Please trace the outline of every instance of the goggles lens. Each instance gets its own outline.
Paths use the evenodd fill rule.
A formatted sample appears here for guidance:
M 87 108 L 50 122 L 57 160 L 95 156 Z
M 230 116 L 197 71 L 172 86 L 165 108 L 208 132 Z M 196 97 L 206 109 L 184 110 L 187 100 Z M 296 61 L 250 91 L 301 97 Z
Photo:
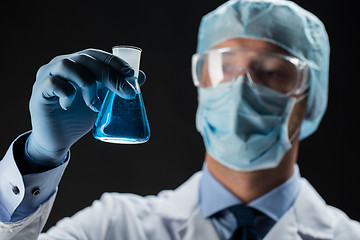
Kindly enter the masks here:
M 246 75 L 248 80 L 251 85 L 254 83 L 267 87 L 284 94 L 295 94 L 300 93 L 307 88 L 307 67 L 305 63 L 294 57 L 279 54 L 259 52 L 254 50 L 226 48 L 214 49 L 202 54 L 194 54 L 192 60 L 192 73 L 195 86 L 208 87 L 212 86 L 214 87 L 222 83 L 231 82 L 240 75 Z

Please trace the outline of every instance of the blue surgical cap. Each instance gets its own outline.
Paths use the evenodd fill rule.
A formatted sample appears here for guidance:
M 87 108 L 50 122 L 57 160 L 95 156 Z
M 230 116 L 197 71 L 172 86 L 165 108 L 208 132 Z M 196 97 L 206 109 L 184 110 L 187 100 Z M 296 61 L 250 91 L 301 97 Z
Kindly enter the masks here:
M 250 38 L 268 41 L 283 48 L 291 54 L 305 62 L 310 67 L 309 76 L 310 84 L 306 114 L 305 118 L 301 126 L 300 139 L 303 139 L 315 132 L 325 112 L 327 105 L 330 47 L 327 33 L 323 24 L 316 16 L 290 1 L 282 0 L 230 0 L 206 15 L 202 18 L 199 30 L 197 52 L 201 53 L 211 48 L 222 41 L 233 38 Z

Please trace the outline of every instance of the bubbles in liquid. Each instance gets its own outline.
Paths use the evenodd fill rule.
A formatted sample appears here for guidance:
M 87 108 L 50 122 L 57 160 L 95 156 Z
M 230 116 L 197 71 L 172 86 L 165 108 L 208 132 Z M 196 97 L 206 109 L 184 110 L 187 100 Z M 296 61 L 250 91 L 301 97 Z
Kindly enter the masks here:
M 102 108 L 106 107 L 106 109 L 101 109 L 98 117 L 95 123 L 95 127 L 93 129 L 93 134 L 96 139 L 107 142 L 128 144 L 141 143 L 146 142 L 150 136 L 150 131 L 144 106 L 140 91 L 137 92 L 134 99 L 124 99 L 109 90 Z

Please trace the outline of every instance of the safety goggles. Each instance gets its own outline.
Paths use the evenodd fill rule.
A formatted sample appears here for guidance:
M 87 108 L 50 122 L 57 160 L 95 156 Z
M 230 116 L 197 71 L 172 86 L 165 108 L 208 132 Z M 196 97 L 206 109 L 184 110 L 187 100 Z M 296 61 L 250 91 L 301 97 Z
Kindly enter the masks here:
M 271 53 L 239 48 L 221 48 L 217 49 L 213 49 L 201 54 L 194 54 L 192 57 L 192 75 L 195 86 L 199 87 L 215 87 L 222 83 L 234 81 L 239 76 L 244 75 L 247 83 L 255 88 L 257 84 L 267 87 L 286 95 L 294 95 L 303 93 L 308 88 L 308 69 L 307 64 L 297 58 L 290 56 L 275 53 Z

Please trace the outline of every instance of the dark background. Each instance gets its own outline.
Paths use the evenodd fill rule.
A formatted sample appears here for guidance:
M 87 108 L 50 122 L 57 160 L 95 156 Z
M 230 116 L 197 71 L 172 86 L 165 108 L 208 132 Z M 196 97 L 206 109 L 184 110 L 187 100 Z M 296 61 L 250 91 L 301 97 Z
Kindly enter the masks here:
M 202 167 L 204 152 L 201 136 L 196 131 L 194 122 L 197 103 L 196 90 L 192 83 L 190 72 L 190 56 L 195 52 L 197 31 L 201 16 L 210 11 L 225 1 L 208 0 L 186 1 L 152 1 L 142 0 L 120 1 L 12 1 L 1 7 L 1 40 L 2 44 L 0 101 L 2 105 L 1 123 L 2 131 L 0 151 L 4 155 L 8 147 L 17 136 L 31 128 L 28 106 L 28 102 L 37 69 L 57 55 L 74 52 L 91 47 L 111 51 L 112 45 L 127 44 L 142 47 L 141 69 L 147 74 L 147 83 L 142 87 L 142 91 L 151 128 L 151 139 L 144 145 L 120 145 L 104 143 L 95 140 L 90 133 L 73 146 L 71 153 L 72 158 L 60 184 L 56 202 L 47 224 L 46 229 L 60 219 L 71 215 L 90 204 L 105 191 L 128 192 L 144 195 L 155 194 L 164 189 L 174 189 Z M 301 144 L 299 163 L 302 175 L 308 179 L 328 203 L 342 209 L 352 218 L 360 221 L 359 170 L 359 128 L 358 69 L 359 35 L 356 6 L 343 5 L 339 2 L 322 0 L 314 1 L 296 1 L 306 9 L 314 13 L 324 22 L 330 37 L 331 48 L 330 93 L 328 110 L 318 131 Z

